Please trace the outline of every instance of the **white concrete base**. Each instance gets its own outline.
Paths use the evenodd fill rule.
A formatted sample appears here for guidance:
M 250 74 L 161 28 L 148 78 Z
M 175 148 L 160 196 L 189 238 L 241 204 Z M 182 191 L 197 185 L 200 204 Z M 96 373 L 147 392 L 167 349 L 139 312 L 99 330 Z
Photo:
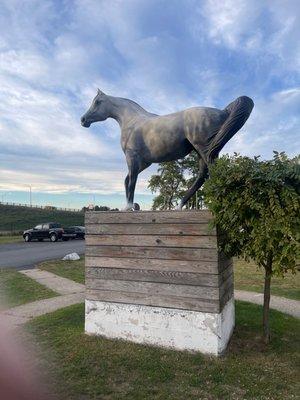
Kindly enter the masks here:
M 226 303 L 221 313 L 210 313 L 166 308 L 97 301 L 86 300 L 85 305 L 86 309 L 85 318 L 85 331 L 89 334 L 101 335 L 110 338 L 117 338 L 139 343 L 147 344 L 182 350 L 197 351 L 208 354 L 219 355 L 225 350 L 233 331 L 235 318 L 234 303 L 233 298 Z

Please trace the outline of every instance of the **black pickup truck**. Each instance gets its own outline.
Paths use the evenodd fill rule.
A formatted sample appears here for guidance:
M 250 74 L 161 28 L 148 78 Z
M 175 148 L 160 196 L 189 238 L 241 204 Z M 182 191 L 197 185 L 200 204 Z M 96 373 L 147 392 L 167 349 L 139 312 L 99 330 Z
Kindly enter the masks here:
M 29 242 L 33 240 L 43 241 L 45 239 L 50 239 L 51 242 L 55 242 L 60 239 L 64 241 L 76 238 L 76 234 L 73 229 L 65 228 L 62 227 L 61 224 L 53 222 L 43 223 L 38 225 L 32 229 L 26 230 L 23 233 L 23 237 L 25 242 Z

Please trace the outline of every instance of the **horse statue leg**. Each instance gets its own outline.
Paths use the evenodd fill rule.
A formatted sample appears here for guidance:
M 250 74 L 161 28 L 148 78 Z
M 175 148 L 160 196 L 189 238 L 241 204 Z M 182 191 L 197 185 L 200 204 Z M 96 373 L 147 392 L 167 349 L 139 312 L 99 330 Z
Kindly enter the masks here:
M 127 204 L 123 211 L 128 211 L 130 210 L 135 211 L 140 210 L 139 204 L 133 202 L 134 198 L 134 194 L 137 180 L 138 174 L 146 168 L 152 164 L 144 162 L 136 153 L 132 152 L 126 152 L 126 159 L 128 167 L 128 174 L 125 179 L 125 189 L 127 201 Z
M 195 181 L 192 186 L 188 189 L 180 203 L 177 207 L 178 210 L 181 210 L 183 207 L 202 185 L 208 176 L 208 168 L 206 163 L 201 157 L 199 160 L 199 172 L 197 177 Z

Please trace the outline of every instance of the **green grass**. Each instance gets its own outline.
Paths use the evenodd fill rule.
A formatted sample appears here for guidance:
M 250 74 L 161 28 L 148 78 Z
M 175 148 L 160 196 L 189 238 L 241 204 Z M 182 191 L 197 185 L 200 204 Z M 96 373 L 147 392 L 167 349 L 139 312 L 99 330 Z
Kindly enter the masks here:
M 64 226 L 79 225 L 84 225 L 84 212 L 74 212 L 58 210 L 49 210 L 26 207 L 5 205 L 0 205 L 0 231 L 16 231 L 23 230 L 31 228 L 40 223 L 45 222 L 49 222 L 51 221 L 60 223 Z
M 20 235 L 15 235 L 11 236 L 7 235 L 0 235 L 0 244 L 4 244 L 11 243 L 19 242 L 23 241 L 23 237 Z
M 183 352 L 179 352 L 84 335 L 84 308 L 82 304 L 69 307 L 36 319 L 27 326 L 39 346 L 43 365 L 49 376 L 57 399 L 86 399 L 127 400 L 158 399 L 162 400 L 203 399 L 211 400 L 218 399 L 243 399 L 268 400 L 296 399 L 299 393 L 297 374 L 297 363 L 299 356 L 300 321 L 275 311 L 271 311 L 272 344 L 266 348 L 260 340 L 262 307 L 238 301 L 236 310 L 237 318 L 235 332 L 225 357 L 217 358 Z
M 56 296 L 58 294 L 33 280 L 14 270 L 0 269 L 0 300 L 1 308 L 8 308 L 31 302 Z
M 264 276 L 264 270 L 258 268 L 254 262 L 247 263 L 246 261 L 238 259 L 234 259 L 234 269 L 235 289 L 258 292 L 263 294 Z M 298 271 L 296 274 L 288 273 L 284 278 L 276 277 L 272 277 L 271 288 L 271 294 L 288 298 L 298 300 L 300 300 L 300 275 Z
M 76 261 L 65 261 L 59 260 L 47 261 L 42 263 L 38 265 L 38 268 L 51 272 L 55 274 L 75 281 L 76 282 L 84 284 L 85 280 L 84 265 L 84 256 L 80 260 Z

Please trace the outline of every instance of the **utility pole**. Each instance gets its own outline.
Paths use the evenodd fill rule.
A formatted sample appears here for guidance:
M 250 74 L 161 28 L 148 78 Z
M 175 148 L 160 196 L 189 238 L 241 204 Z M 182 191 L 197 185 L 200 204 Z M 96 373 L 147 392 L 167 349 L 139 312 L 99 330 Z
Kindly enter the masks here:
M 30 208 L 32 205 L 32 190 L 31 185 L 28 185 L 30 190 Z

